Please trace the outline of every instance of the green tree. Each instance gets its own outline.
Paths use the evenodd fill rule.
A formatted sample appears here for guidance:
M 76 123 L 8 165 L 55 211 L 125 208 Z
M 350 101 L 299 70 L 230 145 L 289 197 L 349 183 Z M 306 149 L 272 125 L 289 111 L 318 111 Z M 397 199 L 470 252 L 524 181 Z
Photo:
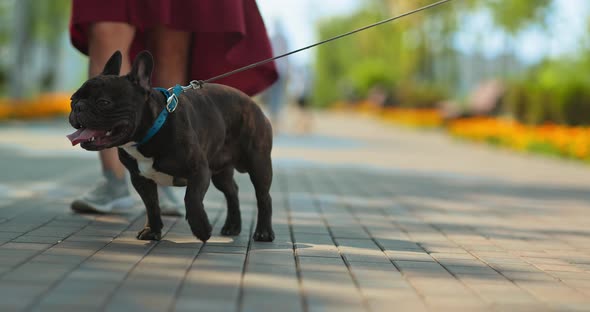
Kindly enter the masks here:
M 398 86 L 413 87 L 417 90 L 458 90 L 459 70 L 462 65 L 459 54 L 454 45 L 454 38 L 464 25 L 459 25 L 460 17 L 473 12 L 489 12 L 496 27 L 506 33 L 506 54 L 513 54 L 517 46 L 513 40 L 524 29 L 532 25 L 545 25 L 553 0 L 491 0 L 487 1 L 469 0 L 451 2 L 357 34 L 330 44 L 318 47 L 316 62 L 317 87 L 315 93 L 315 102 L 321 105 L 327 105 L 349 93 L 365 96 L 369 88 L 376 83 L 388 85 L 391 90 L 395 90 Z M 363 8 L 349 16 L 328 19 L 321 22 L 319 28 L 319 38 L 325 39 L 350 30 L 433 3 L 437 0 L 373 0 L 366 2 Z M 510 72 L 512 64 L 502 64 L 505 73 Z M 488 32 L 480 35 L 485 39 Z M 512 58 L 504 57 L 504 62 Z
M 53 89 L 58 74 L 57 61 L 62 47 L 60 40 L 66 29 L 69 14 L 70 0 L 39 1 L 31 0 L 19 0 L 13 2 L 11 13 L 1 12 L 0 14 L 12 14 L 3 16 L 12 23 L 12 29 L 7 40 L 12 48 L 14 59 L 10 73 L 10 90 L 11 96 L 19 98 L 33 91 Z M 31 60 L 36 49 L 42 50 L 44 56 L 40 75 L 31 75 Z
M 490 10 L 496 25 L 505 31 L 510 35 L 516 35 L 524 28 L 532 24 L 544 24 L 545 19 L 554 0 L 514 1 L 516 0 L 493 0 L 482 2 L 482 4 Z
M 517 1 L 511 0 L 494 0 L 483 2 L 482 5 L 489 10 L 496 26 L 505 32 L 505 39 L 504 48 L 506 54 L 514 53 L 518 46 L 516 40 L 516 36 L 524 29 L 533 25 L 538 25 L 545 27 L 545 23 L 547 15 L 554 0 Z M 510 71 L 511 64 L 502 64 L 505 78 Z
M 457 31 L 456 13 L 451 7 L 441 7 L 426 11 L 366 30 L 344 39 L 317 48 L 316 63 L 317 84 L 315 90 L 315 102 L 325 106 L 349 93 L 365 96 L 372 85 L 381 84 L 392 90 L 396 86 L 408 82 L 422 84 L 433 84 L 440 82 L 448 87 L 456 73 L 456 69 L 451 36 Z M 366 3 L 363 9 L 349 16 L 334 18 L 322 21 L 319 26 L 319 38 L 325 39 L 408 11 L 433 2 L 424 0 L 400 1 L 374 0 Z M 454 5 L 460 7 L 464 5 Z

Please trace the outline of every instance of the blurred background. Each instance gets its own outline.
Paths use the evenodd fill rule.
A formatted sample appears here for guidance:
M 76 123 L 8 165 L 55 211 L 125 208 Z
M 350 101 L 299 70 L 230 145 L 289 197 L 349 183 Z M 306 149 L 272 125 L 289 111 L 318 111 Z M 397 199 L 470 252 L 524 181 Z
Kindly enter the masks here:
M 371 116 L 382 121 L 419 128 L 438 129 L 460 138 L 483 141 L 516 149 L 585 160 L 590 159 L 590 131 L 584 126 L 590 124 L 590 78 L 586 71 L 590 68 L 590 4 L 584 0 L 458 0 L 289 57 L 279 63 L 284 83 L 277 83 L 274 95 L 263 94 L 260 98 L 278 129 L 292 127 L 284 121 L 287 109 L 300 110 L 302 118 L 294 123 L 305 133 L 313 130 L 310 108 L 340 111 Z M 0 120 L 44 118 L 67 113 L 69 109 L 69 95 L 87 77 L 87 60 L 70 45 L 67 30 L 71 1 L 0 0 Z M 280 54 L 434 2 L 430 0 L 329 0 L 320 2 L 309 0 L 258 0 L 258 4 L 273 41 L 275 53 Z

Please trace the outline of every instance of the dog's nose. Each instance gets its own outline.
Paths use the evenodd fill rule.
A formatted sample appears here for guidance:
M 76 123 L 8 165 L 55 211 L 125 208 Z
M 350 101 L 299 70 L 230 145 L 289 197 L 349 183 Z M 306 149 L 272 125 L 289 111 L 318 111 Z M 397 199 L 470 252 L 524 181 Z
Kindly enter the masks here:
M 86 110 L 86 103 L 83 101 L 79 101 L 75 103 L 74 102 L 73 108 L 74 112 L 78 113 Z
M 77 117 L 75 113 L 71 113 L 69 116 L 69 121 L 72 126 L 76 129 L 78 129 L 82 128 L 82 126 L 80 122 L 79 122 Z

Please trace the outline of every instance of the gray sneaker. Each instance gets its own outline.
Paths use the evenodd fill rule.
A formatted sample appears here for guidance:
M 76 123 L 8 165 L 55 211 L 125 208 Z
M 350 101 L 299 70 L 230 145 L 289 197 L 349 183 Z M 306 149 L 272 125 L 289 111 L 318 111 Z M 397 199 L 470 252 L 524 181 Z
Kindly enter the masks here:
M 101 181 L 93 188 L 79 198 L 73 201 L 71 205 L 71 209 L 77 212 L 86 213 L 108 213 L 117 210 L 131 209 L 135 203 L 135 201 L 129 192 L 127 184 L 124 179 L 120 181 L 113 181 L 113 179 L 106 178 Z

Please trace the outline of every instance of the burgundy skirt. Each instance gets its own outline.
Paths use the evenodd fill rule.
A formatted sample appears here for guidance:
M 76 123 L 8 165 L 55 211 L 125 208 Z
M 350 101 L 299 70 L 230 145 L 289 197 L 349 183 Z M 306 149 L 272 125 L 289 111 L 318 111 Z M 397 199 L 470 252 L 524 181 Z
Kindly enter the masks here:
M 136 33 L 130 52 L 131 60 L 141 51 L 146 49 L 145 30 L 160 25 L 174 29 L 192 32 L 189 79 L 204 80 L 273 56 L 272 50 L 265 26 L 257 7 L 255 0 L 73 0 L 70 33 L 72 43 L 81 53 L 88 54 L 88 41 L 87 32 L 89 24 L 102 21 L 124 22 L 136 26 Z M 214 82 L 228 85 L 241 90 L 250 96 L 262 91 L 273 83 L 278 76 L 274 63 L 271 62 L 219 80 Z M 188 81 L 177 82 L 182 85 L 186 85 Z

